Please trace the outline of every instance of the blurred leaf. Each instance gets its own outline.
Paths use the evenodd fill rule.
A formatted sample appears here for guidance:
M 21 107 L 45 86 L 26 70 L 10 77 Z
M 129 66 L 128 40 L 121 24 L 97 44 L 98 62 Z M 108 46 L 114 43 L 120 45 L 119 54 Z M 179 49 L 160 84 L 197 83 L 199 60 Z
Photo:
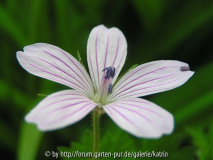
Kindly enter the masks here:
M 41 7 L 38 11 L 41 13 L 37 13 L 36 18 L 38 18 L 35 24 L 36 25 L 37 25 L 37 29 L 35 25 L 35 27 L 32 27 L 36 29 L 36 30 L 33 31 L 33 28 L 32 31 L 33 32 L 36 32 L 33 34 L 38 34 L 34 37 L 37 39 L 31 39 L 34 40 L 37 42 L 43 42 L 51 44 L 55 44 L 56 43 L 55 41 L 59 38 L 55 38 L 55 31 L 56 33 L 54 26 L 51 22 L 52 22 L 50 18 L 49 19 L 50 15 L 49 15 L 51 12 L 51 7 L 49 7 L 52 2 L 48 1 L 42 1 Z M 38 5 L 40 5 L 39 3 Z M 42 17 L 41 15 L 42 13 Z
M 81 139 L 80 143 L 78 142 L 71 142 L 71 148 L 63 147 L 58 147 L 58 151 L 61 153 L 62 152 L 69 152 L 69 153 L 71 157 L 75 157 L 77 156 L 79 152 L 92 152 L 92 142 L 91 144 L 92 136 L 92 132 L 88 130 L 86 130 L 82 136 Z M 63 157 L 62 159 L 67 160 L 67 157 Z M 81 157 L 81 159 L 87 159 L 89 158 L 85 158 Z
M 7 2 L 6 0 L 7 6 L 9 11 L 11 11 L 15 10 L 16 6 L 18 6 L 17 1 L 9 0 Z
M 3 121 L 1 119 L 0 124 L 0 141 L 1 147 L 2 145 L 5 149 L 7 147 L 12 150 L 15 151 L 16 147 L 14 145 L 15 137 L 13 135 L 13 128 Z
M 186 105 L 182 107 L 182 109 L 175 113 L 175 117 L 177 125 L 179 123 L 183 123 L 187 119 L 197 114 L 199 117 L 199 113 L 204 110 L 208 111 L 208 108 L 212 108 L 213 100 L 213 91 L 209 91 L 211 92 L 205 94 L 191 102 L 192 103 L 186 104 Z
M 103 4 L 107 2 L 105 1 L 96 1 L 96 3 L 91 3 L 90 1 L 80 0 L 78 1 L 76 1 L 80 4 L 84 11 L 84 15 L 83 13 L 81 19 L 86 22 L 90 24 L 90 25 L 93 24 L 93 25 L 96 24 L 96 25 L 99 24 L 103 15 L 104 14 L 99 14 L 97 13 L 102 13 L 103 8 L 104 6 Z M 88 7 L 89 6 L 91 7 Z M 86 15 L 88 16 L 85 16 Z
M 173 152 L 171 153 L 170 151 L 169 157 L 169 159 L 176 160 L 192 160 L 194 156 L 194 148 L 189 146 L 190 147 L 185 146 L 187 147 L 184 147 Z M 164 158 L 167 159 L 168 159 L 168 158 Z
M 17 44 L 21 45 L 19 46 L 25 46 L 23 45 L 27 44 L 27 40 L 22 29 L 21 28 L 21 27 L 18 22 L 15 22 L 15 21 L 3 6 L 0 3 L 0 28 L 2 28 L 4 30 L 14 38 L 15 41 L 16 39 Z
M 1 101 L 5 101 L 9 100 L 14 102 L 19 108 L 20 106 L 20 109 L 24 109 L 25 111 L 26 107 L 26 103 L 28 103 L 29 99 L 25 94 L 18 90 L 16 88 L 4 81 L 0 80 L 0 97 Z
M 71 26 L 67 24 L 70 24 L 71 19 L 68 20 L 68 17 L 74 12 L 72 8 L 71 7 L 68 13 L 67 10 L 68 12 L 67 8 L 71 5 L 69 5 L 68 1 L 56 1 L 58 0 L 54 1 L 55 5 L 56 17 L 56 27 L 58 36 L 60 40 L 59 43 L 61 44 L 59 44 L 61 48 L 66 49 L 68 45 L 72 42 L 69 41 L 73 39 L 68 37 L 71 36 L 71 32 L 69 28 L 71 28 Z
M 167 3 L 171 3 L 170 1 L 165 3 L 165 1 L 153 0 L 142 0 L 144 1 L 139 0 L 135 0 L 131 2 L 134 3 L 135 7 L 139 14 L 143 19 L 143 20 L 145 23 L 146 30 L 150 31 L 149 30 L 153 29 L 160 19 L 160 16 L 162 16 L 162 12 L 166 4 Z
M 134 144 L 134 140 L 132 139 L 128 133 L 126 133 L 119 129 L 118 129 L 113 131 L 110 131 L 106 132 L 103 136 L 100 142 L 100 151 L 111 152 L 111 153 L 116 152 L 132 151 L 136 151 L 137 149 L 136 145 Z
M 107 8 L 111 8 L 110 9 L 107 14 L 109 16 L 105 17 L 104 18 L 104 23 L 102 22 L 100 22 L 104 24 L 104 25 L 109 24 L 113 24 L 115 27 L 116 25 L 121 19 L 123 13 L 127 13 L 128 15 L 128 11 L 126 9 L 127 3 L 130 1 L 119 0 L 115 0 L 117 1 L 113 1 L 113 6 L 111 1 L 105 1 L 106 3 L 103 5 Z M 102 3 L 105 2 L 103 1 L 99 1 Z M 101 6 L 104 4 L 98 4 Z M 106 26 L 109 27 L 113 27 L 111 26 Z M 119 27 L 118 25 L 117 27 Z
M 171 53 L 171 50 L 178 46 L 182 42 L 191 35 L 195 34 L 198 29 L 203 27 L 207 24 L 213 26 L 213 23 L 209 23 L 213 17 L 213 5 L 212 1 L 207 1 L 209 2 L 204 3 L 198 0 L 192 1 L 179 1 L 179 5 L 183 6 L 174 11 L 172 9 L 168 10 L 169 16 L 165 15 L 164 16 L 159 26 L 153 23 L 153 32 L 145 32 L 144 41 L 138 45 L 138 55 L 141 53 L 146 53 L 146 55 L 143 59 L 144 62 L 152 59 L 160 55 L 164 55 Z M 139 10 L 143 10 L 144 5 L 137 5 L 137 2 L 136 5 Z M 148 16 L 152 13 L 149 13 Z M 147 13 L 142 13 L 145 14 Z
M 38 130 L 36 126 L 32 124 L 27 124 L 25 121 L 22 125 L 20 132 L 20 136 L 18 148 L 18 160 L 34 160 L 36 159 L 36 155 L 43 135 L 43 133 Z
M 37 30 L 40 14 L 43 13 L 42 16 L 44 16 L 45 12 L 41 12 L 41 11 L 44 7 L 42 6 L 44 5 L 42 0 L 37 0 L 35 1 L 30 1 L 31 3 L 30 9 L 29 24 L 28 22 L 29 28 L 28 26 L 29 30 L 29 38 L 31 43 L 35 43 L 36 38 L 38 35 L 38 30 Z
M 112 133 L 108 132 L 102 136 L 100 142 L 99 147 L 99 151 L 97 152 L 109 152 L 111 153 L 118 152 L 131 151 L 129 152 L 136 151 L 136 147 L 134 144 L 134 140 L 130 138 L 130 137 L 127 133 L 123 133 L 123 131 L 121 130 L 116 130 L 118 131 Z M 86 130 L 81 139 L 80 143 L 78 142 L 71 142 L 71 148 L 63 147 L 58 147 L 58 151 L 61 152 L 69 152 L 72 156 L 76 156 L 77 153 L 81 152 L 91 152 L 92 154 L 92 132 L 87 130 Z M 124 158 L 115 158 L 121 160 L 126 159 Z M 67 157 L 65 157 L 62 159 L 67 159 Z M 84 159 L 89 159 L 87 158 L 81 158 Z M 103 159 L 105 158 L 101 158 L 99 159 Z
M 212 139 L 213 133 L 213 120 L 209 126 L 209 131 L 206 133 L 204 133 L 203 129 L 201 127 L 197 128 L 187 128 L 187 131 L 191 136 L 193 140 L 194 145 L 197 147 L 197 155 L 199 158 L 199 160 L 206 160 L 213 159 L 213 137 Z

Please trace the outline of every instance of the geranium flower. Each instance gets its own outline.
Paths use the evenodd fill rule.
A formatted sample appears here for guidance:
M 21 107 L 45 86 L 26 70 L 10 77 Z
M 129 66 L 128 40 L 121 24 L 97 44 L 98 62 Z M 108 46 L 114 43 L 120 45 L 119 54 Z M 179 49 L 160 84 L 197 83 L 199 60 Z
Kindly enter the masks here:
M 189 70 L 188 64 L 179 61 L 167 60 L 154 61 L 140 65 L 126 73 L 116 84 L 115 82 L 125 62 L 127 53 L 127 43 L 124 35 L 119 29 L 115 28 L 108 29 L 101 24 L 92 30 L 89 37 L 87 47 L 87 58 L 90 76 L 82 64 L 71 55 L 65 51 L 53 45 L 42 43 L 37 43 L 24 47 L 24 52 L 20 51 L 17 52 L 17 58 L 21 66 L 30 73 L 40 77 L 48 79 L 62 84 L 74 89 L 70 89 L 54 93 L 48 96 L 35 107 L 26 117 L 26 121 L 37 124 L 38 128 L 43 131 L 53 130 L 65 127 L 74 123 L 80 120 L 97 107 L 103 109 L 119 127 L 137 137 L 154 138 L 158 138 L 165 134 L 169 134 L 173 131 L 174 125 L 174 120 L 172 114 L 155 104 L 139 97 L 169 90 L 177 87 L 185 83 L 194 73 Z

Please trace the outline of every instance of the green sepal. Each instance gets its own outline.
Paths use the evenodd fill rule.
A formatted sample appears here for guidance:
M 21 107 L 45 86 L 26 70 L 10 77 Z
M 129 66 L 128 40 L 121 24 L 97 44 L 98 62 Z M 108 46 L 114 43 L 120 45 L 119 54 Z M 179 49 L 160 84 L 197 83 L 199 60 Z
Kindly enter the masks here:
M 38 94 L 38 96 L 45 97 L 49 95 L 42 94 Z
M 114 84 L 114 85 L 127 73 L 131 70 L 137 67 L 139 65 L 137 64 L 134 65 L 123 74 L 119 77 L 117 79 Z
M 81 58 L 80 52 L 77 50 L 77 56 L 80 63 L 85 67 Z

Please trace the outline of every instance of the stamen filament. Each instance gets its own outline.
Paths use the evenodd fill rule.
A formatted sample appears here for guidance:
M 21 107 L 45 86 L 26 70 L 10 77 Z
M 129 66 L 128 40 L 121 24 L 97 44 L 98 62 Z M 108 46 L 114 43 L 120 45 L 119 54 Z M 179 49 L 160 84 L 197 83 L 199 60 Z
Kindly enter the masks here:
M 112 93 L 112 83 L 109 84 L 108 92 L 111 93 Z

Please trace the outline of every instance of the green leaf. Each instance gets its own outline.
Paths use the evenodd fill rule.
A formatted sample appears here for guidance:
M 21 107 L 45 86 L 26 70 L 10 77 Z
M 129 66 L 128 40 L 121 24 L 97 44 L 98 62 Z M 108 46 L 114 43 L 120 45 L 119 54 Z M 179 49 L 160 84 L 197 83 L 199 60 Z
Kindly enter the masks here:
M 142 22 L 144 20 L 144 16 L 147 24 L 147 28 L 152 29 L 151 31 L 143 33 L 144 41 L 136 46 L 138 46 L 137 56 L 142 53 L 146 53 L 146 56 L 143 57 L 143 61 L 145 62 L 157 57 L 160 55 L 169 55 L 176 47 L 182 43 L 188 38 L 196 34 L 197 36 L 199 28 L 201 37 L 206 26 L 207 25 L 212 27 L 213 25 L 212 21 L 213 15 L 213 5 L 212 1 L 205 3 L 198 0 L 193 1 L 181 1 L 179 5 L 182 5 L 182 7 L 179 7 L 174 10 L 171 10 L 170 7 L 173 7 L 174 3 L 169 3 L 167 13 L 161 17 L 161 23 L 156 24 L 154 20 L 158 18 L 158 14 L 161 13 L 162 4 L 160 0 L 159 5 L 156 5 L 157 9 L 155 13 L 151 11 L 154 10 L 155 4 L 154 2 L 147 3 L 147 1 L 143 2 L 137 1 L 133 1 L 137 10 L 140 14 Z M 164 6 L 167 6 L 166 2 Z M 189 54 L 185 55 L 189 57 Z M 147 7 L 148 9 L 143 10 Z M 166 15 L 169 14 L 170 16 Z
M 206 132 L 204 132 L 204 129 L 199 126 L 200 127 L 192 128 L 190 127 L 186 128 L 186 130 L 191 137 L 192 137 L 193 143 L 196 147 L 197 152 L 196 153 L 196 154 L 199 159 L 200 160 L 206 160 L 213 159 L 213 137 L 212 139 L 213 131 L 213 122 L 212 120 L 208 128 L 209 130 Z
M 42 13 L 42 11 L 44 8 L 44 4 L 42 0 L 37 0 L 35 1 L 29 1 L 31 2 L 30 5 L 30 11 L 29 16 L 30 16 L 28 25 L 29 31 L 29 39 L 31 43 L 35 43 L 35 41 L 38 35 L 38 29 L 39 21 L 41 16 L 41 12 L 43 17 L 45 13 L 44 10 Z M 45 10 L 46 12 L 46 7 Z M 42 27 L 44 27 L 43 25 Z
M 146 30 L 149 30 L 154 28 L 155 26 L 159 21 L 161 16 L 162 16 L 162 12 L 166 4 L 164 1 L 154 0 L 142 0 L 144 1 L 138 0 L 131 1 L 134 5 L 139 16 L 140 15 L 142 17 L 145 23 Z M 172 2 L 168 2 L 166 3 L 170 3 Z
M 128 150 L 128 151 L 135 150 L 136 150 L 136 147 L 134 143 L 134 139 L 132 139 L 130 135 L 119 128 L 117 128 L 117 129 L 109 131 L 104 134 L 102 140 L 101 138 L 100 151 L 112 152 L 122 152 Z
M 202 95 L 203 96 L 199 97 L 188 104 L 184 105 L 180 110 L 175 113 L 176 124 L 177 123 L 183 123 L 187 119 L 193 116 L 194 115 L 199 115 L 200 112 L 204 111 L 208 111 L 207 109 L 211 107 L 213 103 L 213 91 L 211 91 L 207 93 Z
M 136 147 L 133 140 L 128 133 L 123 133 L 123 131 L 118 128 L 116 129 L 118 130 L 113 130 L 113 134 L 111 131 L 107 132 L 101 136 L 99 147 L 99 151 L 97 152 L 108 152 L 112 153 L 117 152 L 132 151 L 136 151 Z M 61 153 L 62 152 L 68 152 L 73 156 L 77 153 L 82 152 L 80 153 L 87 152 L 91 152 L 92 154 L 92 132 L 88 130 L 86 130 L 84 134 L 82 136 L 80 142 L 71 142 L 71 146 L 70 148 L 64 147 L 58 147 L 58 151 Z M 68 159 L 66 158 L 68 157 L 63 157 L 64 160 Z M 83 159 L 87 159 L 89 158 L 84 158 L 80 157 Z M 122 160 L 124 158 L 120 159 Z
M 5 81 L 1 80 L 0 81 L 0 98 L 2 101 L 6 101 L 9 100 L 15 103 L 17 108 L 18 106 L 20 110 L 21 109 L 25 110 L 26 108 L 26 103 L 30 102 L 29 101 L 29 97 L 23 93 L 19 90 L 16 89 L 13 85 L 14 84 L 11 84 Z
M 64 147 L 58 147 L 58 151 L 61 153 L 66 154 L 63 152 L 68 152 L 71 154 L 69 155 L 73 157 L 77 156 L 77 154 L 81 152 L 81 153 L 84 152 L 92 152 L 92 132 L 88 130 L 86 130 L 82 136 L 80 142 L 71 142 L 71 146 L 70 148 Z M 67 160 L 67 157 L 61 157 L 62 159 Z M 81 159 L 89 159 L 85 157 L 86 158 L 81 157 Z
M 15 151 L 16 147 L 15 148 L 14 143 L 16 139 L 13 134 L 13 128 L 7 123 L 2 120 L 0 122 L 0 142 L 2 146 L 3 144 L 4 148 L 8 148 L 14 151 Z
M 18 160 L 34 160 L 36 159 L 36 155 L 43 135 L 43 133 L 38 130 L 36 126 L 32 124 L 28 124 L 25 122 L 23 122 L 20 133 L 20 137 L 18 147 Z
M 0 28 L 2 29 L 12 36 L 15 41 L 16 39 L 17 44 L 21 46 L 23 46 L 28 43 L 26 36 L 24 36 L 24 33 L 19 23 L 14 20 L 11 16 L 9 12 L 0 4 Z
M 67 11 L 69 10 L 67 9 L 69 6 L 71 7 L 68 2 L 69 1 L 54 1 L 55 13 L 57 15 L 55 15 L 57 27 L 56 30 L 59 40 L 59 42 L 58 42 L 61 48 L 66 49 L 70 44 L 71 43 L 72 45 L 72 37 L 70 40 L 71 33 L 71 29 L 69 27 L 72 25 L 69 25 L 71 20 L 71 17 L 69 17 L 74 11 L 70 8 L 68 13 Z

